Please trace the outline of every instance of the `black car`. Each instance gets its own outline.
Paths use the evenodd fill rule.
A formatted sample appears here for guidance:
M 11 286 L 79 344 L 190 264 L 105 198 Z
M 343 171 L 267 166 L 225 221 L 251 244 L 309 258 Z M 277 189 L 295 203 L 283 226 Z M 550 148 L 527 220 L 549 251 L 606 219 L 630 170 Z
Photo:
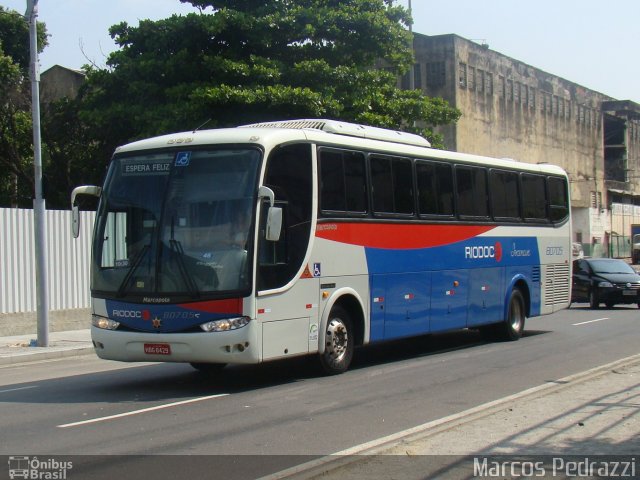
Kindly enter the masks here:
M 584 258 L 575 260 L 573 264 L 572 289 L 572 302 L 579 302 L 584 301 L 590 303 L 591 308 L 598 308 L 602 302 L 610 308 L 616 304 L 637 304 L 640 308 L 640 276 L 623 260 L 607 258 Z

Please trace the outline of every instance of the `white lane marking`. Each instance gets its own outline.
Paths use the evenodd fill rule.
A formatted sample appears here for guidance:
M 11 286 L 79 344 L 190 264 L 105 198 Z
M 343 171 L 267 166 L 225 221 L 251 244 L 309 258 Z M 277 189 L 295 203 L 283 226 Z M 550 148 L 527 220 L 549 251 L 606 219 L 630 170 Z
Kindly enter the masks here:
M 37 386 L 26 386 L 28 387 L 23 387 L 15 388 L 4 390 L 0 390 L 0 393 L 4 393 L 28 389 L 37 388 Z
M 605 317 L 603 318 L 595 319 L 593 320 L 576 323 L 572 324 L 572 326 L 578 326 L 591 323 L 603 321 L 607 320 L 611 320 L 610 319 L 609 317 Z
M 199 397 L 187 400 L 141 409 L 108 416 L 102 417 L 60 425 L 56 426 L 59 428 L 67 428 L 105 421 L 139 414 L 173 407 L 222 397 L 230 395 L 227 393 L 219 394 L 202 397 Z

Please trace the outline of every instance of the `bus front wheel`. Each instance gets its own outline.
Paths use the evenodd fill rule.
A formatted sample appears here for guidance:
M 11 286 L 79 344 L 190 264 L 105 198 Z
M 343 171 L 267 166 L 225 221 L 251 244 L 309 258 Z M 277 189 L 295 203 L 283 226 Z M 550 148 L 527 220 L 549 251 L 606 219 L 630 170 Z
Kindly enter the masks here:
M 347 370 L 352 360 L 354 349 L 354 335 L 351 318 L 348 312 L 342 307 L 337 305 L 332 308 L 325 331 L 325 342 L 324 351 L 319 357 L 321 367 L 326 374 L 333 375 L 342 373 Z

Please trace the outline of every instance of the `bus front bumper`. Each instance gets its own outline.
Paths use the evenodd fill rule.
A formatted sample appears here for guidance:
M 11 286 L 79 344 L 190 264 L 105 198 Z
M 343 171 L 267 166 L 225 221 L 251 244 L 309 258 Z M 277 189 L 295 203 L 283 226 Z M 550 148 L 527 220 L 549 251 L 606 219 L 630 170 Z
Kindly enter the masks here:
M 91 335 L 96 354 L 103 359 L 131 362 L 178 362 L 201 363 L 259 363 L 261 359 L 261 351 L 258 331 L 259 325 L 254 321 L 242 328 L 224 332 L 178 333 L 162 334 L 101 329 L 95 326 L 91 326 Z

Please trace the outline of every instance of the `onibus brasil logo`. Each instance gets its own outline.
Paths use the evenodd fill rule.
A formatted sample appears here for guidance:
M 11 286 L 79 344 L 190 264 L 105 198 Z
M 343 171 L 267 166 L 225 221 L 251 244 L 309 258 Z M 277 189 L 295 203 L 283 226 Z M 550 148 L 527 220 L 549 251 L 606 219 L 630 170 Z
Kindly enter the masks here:
M 72 462 L 68 461 L 60 461 L 52 458 L 40 459 L 36 456 L 32 457 L 26 456 L 9 456 L 8 463 L 10 479 L 15 479 L 52 480 L 67 480 L 67 472 L 73 468 Z

